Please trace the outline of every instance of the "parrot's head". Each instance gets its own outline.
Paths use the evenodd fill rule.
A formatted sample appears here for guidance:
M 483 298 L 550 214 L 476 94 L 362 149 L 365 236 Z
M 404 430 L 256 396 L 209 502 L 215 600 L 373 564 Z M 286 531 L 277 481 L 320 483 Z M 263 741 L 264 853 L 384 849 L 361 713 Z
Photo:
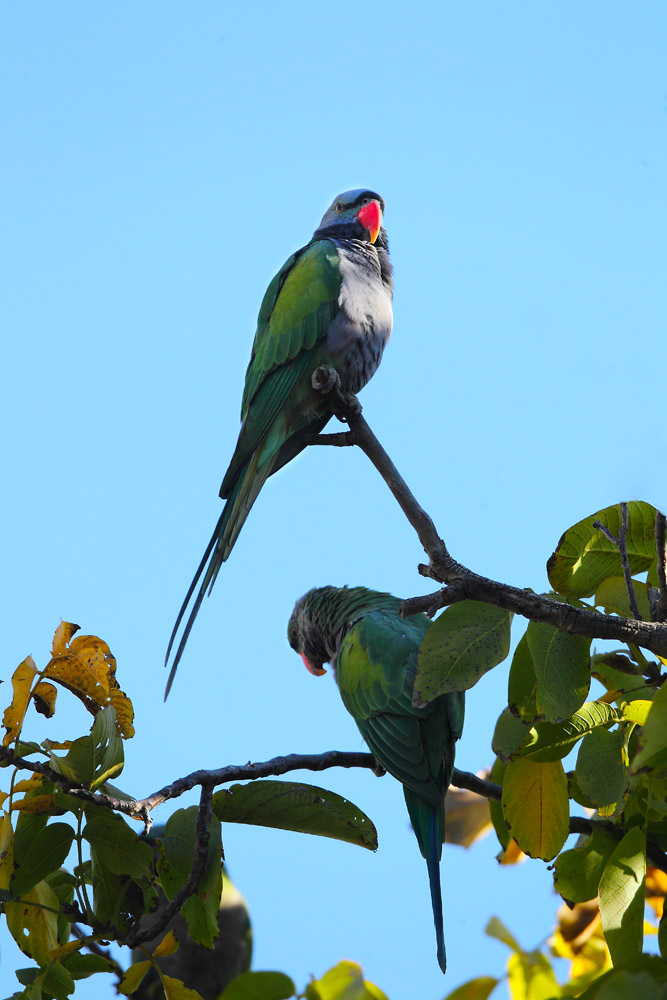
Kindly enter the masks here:
M 344 587 L 338 588 L 329 586 L 312 589 L 296 602 L 288 627 L 288 640 L 293 649 L 300 654 L 307 669 L 316 676 L 324 675 L 324 663 L 335 663 L 339 648 L 349 628 L 365 615 L 373 610 L 388 607 L 395 611 L 401 602 L 389 594 L 360 587 Z
M 307 593 L 296 602 L 288 626 L 288 640 L 292 648 L 301 655 L 304 664 L 310 673 L 316 676 L 323 676 L 326 672 L 323 665 L 331 659 L 331 654 L 326 648 L 324 631 L 318 623 L 315 611 L 315 603 L 316 590 Z
M 382 221 L 385 205 L 383 198 L 373 191 L 366 189 L 354 189 L 338 195 L 327 210 L 316 232 L 315 236 L 336 236 L 341 238 L 354 239 L 375 244 L 381 234 L 380 245 L 386 245 L 386 234 L 382 226 Z

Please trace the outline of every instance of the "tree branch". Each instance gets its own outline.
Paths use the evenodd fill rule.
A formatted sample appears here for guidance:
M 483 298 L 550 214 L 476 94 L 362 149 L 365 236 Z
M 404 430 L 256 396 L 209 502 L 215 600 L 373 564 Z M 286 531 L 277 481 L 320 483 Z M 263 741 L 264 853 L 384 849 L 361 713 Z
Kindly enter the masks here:
M 133 948 L 160 935 L 180 910 L 183 904 L 196 892 L 206 865 L 210 837 L 209 826 L 212 810 L 213 785 L 209 784 L 202 784 L 200 800 L 196 823 L 196 834 L 194 858 L 192 867 L 185 883 L 151 926 L 119 940 L 119 942 Z
M 630 607 L 635 620 L 642 620 L 639 610 L 634 587 L 627 549 L 628 511 L 627 502 L 621 502 L 622 522 L 618 540 L 599 520 L 593 521 L 593 527 L 601 531 L 610 541 L 617 546 L 620 555 L 624 578 L 629 599 Z
M 465 599 L 478 600 L 515 612 L 530 620 L 551 624 L 565 632 L 638 645 L 658 655 L 667 656 L 667 625 L 660 622 L 646 622 L 602 614 L 592 609 L 576 608 L 553 599 L 481 576 L 454 559 L 439 536 L 433 521 L 419 504 L 364 418 L 339 389 L 333 388 L 327 396 L 333 413 L 348 423 L 350 428 L 346 439 L 359 446 L 379 472 L 415 531 L 429 559 L 429 565 L 420 567 L 420 573 L 448 586 L 437 593 L 404 601 L 400 613 L 406 616 L 422 611 L 433 614 L 440 608 Z M 665 606 L 667 610 L 667 582 L 665 588 Z

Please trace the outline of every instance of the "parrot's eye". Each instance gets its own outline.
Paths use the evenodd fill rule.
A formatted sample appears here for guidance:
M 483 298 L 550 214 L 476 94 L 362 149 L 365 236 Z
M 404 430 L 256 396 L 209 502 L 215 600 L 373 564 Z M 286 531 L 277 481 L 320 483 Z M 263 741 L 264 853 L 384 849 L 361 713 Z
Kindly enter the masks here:
M 343 208 L 343 206 L 341 202 L 337 202 L 334 207 L 336 212 L 341 212 Z
M 362 206 L 364 206 L 370 203 L 370 199 L 366 197 L 367 198 L 364 198 L 362 202 Z

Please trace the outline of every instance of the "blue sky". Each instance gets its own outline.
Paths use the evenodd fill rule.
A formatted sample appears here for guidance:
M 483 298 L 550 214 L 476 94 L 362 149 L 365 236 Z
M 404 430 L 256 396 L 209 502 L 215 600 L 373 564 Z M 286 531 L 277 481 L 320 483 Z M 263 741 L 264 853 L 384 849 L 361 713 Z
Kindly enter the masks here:
M 137 731 L 120 785 L 139 797 L 198 767 L 362 745 L 330 679 L 311 679 L 286 643 L 285 628 L 294 599 L 315 584 L 365 584 L 409 597 L 429 587 L 416 571 L 421 546 L 372 467 L 353 450 L 311 449 L 267 484 L 195 627 L 170 700 L 163 706 L 163 654 L 176 612 L 219 513 L 218 487 L 236 440 L 242 386 L 259 303 L 269 280 L 291 252 L 306 242 L 335 193 L 363 185 L 382 192 L 396 276 L 395 327 L 380 370 L 362 396 L 365 415 L 456 557 L 478 571 L 521 586 L 546 588 L 545 563 L 565 527 L 609 503 L 636 498 L 667 506 L 664 405 L 667 74 L 663 57 L 667 15 L 659 2 L 466 5 L 447 3 L 153 3 L 142 5 L 5 4 L 1 37 L 3 239 L 3 467 L 3 676 L 29 653 L 42 665 L 61 616 L 106 639 L 118 659 L 118 678 L 135 704 Z M 544 863 L 499 869 L 491 837 L 473 849 L 446 848 L 442 865 L 450 971 L 444 982 L 437 966 L 425 867 L 410 832 L 399 785 L 366 773 L 328 772 L 313 779 L 351 798 L 374 818 L 381 838 L 377 855 L 323 839 L 230 826 L 223 833 L 231 874 L 249 902 L 255 930 L 255 969 L 284 969 L 301 985 L 342 958 L 354 958 L 392 1000 L 439 998 L 472 974 L 501 973 L 506 951 L 481 935 L 485 921 L 497 913 L 529 948 L 549 934 L 556 903 Z M 491 729 L 506 697 L 507 666 L 500 666 L 471 691 L 457 764 L 474 771 L 491 763 Z M 83 734 L 89 722 L 62 697 L 55 721 L 35 723 L 34 738 Z M 3 936 L 0 984 L 10 993 L 18 951 Z M 82 984 L 76 996 L 100 997 L 100 987 Z

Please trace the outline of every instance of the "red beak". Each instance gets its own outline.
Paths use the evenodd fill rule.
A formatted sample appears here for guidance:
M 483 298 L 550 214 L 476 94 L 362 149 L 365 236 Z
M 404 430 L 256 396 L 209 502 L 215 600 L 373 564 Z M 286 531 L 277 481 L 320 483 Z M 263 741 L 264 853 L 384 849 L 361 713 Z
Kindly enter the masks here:
M 309 672 L 315 676 L 320 676 L 325 675 L 326 671 L 323 667 L 318 667 L 310 663 L 304 653 L 300 653 L 305 666 Z
M 382 222 L 382 214 L 379 203 L 374 200 L 361 208 L 357 215 L 358 221 L 367 229 L 370 234 L 372 245 L 376 241 Z

